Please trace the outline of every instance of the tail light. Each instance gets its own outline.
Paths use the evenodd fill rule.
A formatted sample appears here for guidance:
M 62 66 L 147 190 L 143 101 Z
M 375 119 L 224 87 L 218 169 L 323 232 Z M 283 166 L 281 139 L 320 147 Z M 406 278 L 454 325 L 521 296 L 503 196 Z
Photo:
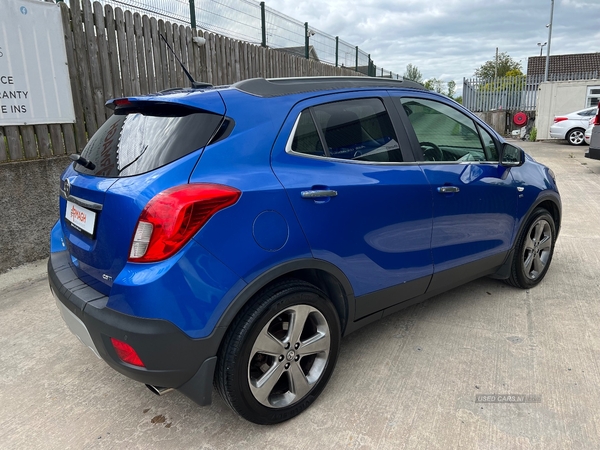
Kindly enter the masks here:
M 556 123 L 567 120 L 569 119 L 566 117 L 555 117 L 554 119 L 554 123 Z
M 237 202 L 241 194 L 239 190 L 225 185 L 199 183 L 180 186 L 165 190 L 150 200 L 140 215 L 130 249 L 129 262 L 154 262 L 163 260 L 173 255 L 185 245 L 215 213 Z
M 600 107 L 599 105 L 597 113 L 593 119 L 592 120 L 591 124 L 595 125 L 600 125 Z

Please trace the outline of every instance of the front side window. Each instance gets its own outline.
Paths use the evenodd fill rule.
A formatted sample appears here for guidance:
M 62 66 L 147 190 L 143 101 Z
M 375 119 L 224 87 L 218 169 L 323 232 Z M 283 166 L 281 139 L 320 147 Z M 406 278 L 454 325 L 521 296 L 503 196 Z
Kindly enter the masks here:
M 494 141 L 490 135 L 466 115 L 451 107 L 442 103 L 425 99 L 403 98 L 401 101 L 420 144 L 424 161 L 462 162 L 467 161 L 498 161 L 498 155 Z
M 291 150 L 303 154 L 346 160 L 378 162 L 399 162 L 403 161 L 397 138 L 389 116 L 381 100 L 370 98 L 336 102 L 312 107 L 303 111 L 298 121 L 294 135 L 291 142 Z

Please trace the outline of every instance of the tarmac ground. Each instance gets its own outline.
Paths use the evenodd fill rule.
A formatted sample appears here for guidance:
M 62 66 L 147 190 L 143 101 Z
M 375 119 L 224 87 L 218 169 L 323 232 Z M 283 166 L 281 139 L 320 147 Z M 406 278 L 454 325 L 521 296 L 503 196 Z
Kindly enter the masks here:
M 324 392 L 307 411 L 295 419 L 276 426 L 258 426 L 237 417 L 215 393 L 212 406 L 201 408 L 177 391 L 158 398 L 145 387 L 115 372 L 73 336 L 62 320 L 48 286 L 45 260 L 22 266 L 0 276 L 0 449 L 134 448 L 147 449 L 454 449 L 600 449 L 600 163 L 583 157 L 586 147 L 573 147 L 561 142 L 519 142 L 531 155 L 554 170 L 563 200 L 563 221 L 552 264 L 543 282 L 532 290 L 520 290 L 488 277 L 478 280 L 387 317 L 344 338 L 336 370 Z

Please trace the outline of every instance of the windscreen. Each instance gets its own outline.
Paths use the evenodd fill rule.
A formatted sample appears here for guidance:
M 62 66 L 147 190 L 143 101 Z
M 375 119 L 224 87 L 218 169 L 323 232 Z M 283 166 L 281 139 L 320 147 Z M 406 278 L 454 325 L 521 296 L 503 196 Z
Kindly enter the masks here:
M 78 172 L 107 178 L 124 177 L 145 173 L 163 166 L 207 145 L 222 121 L 222 116 L 209 113 L 196 113 L 179 116 L 159 116 L 134 113 L 132 114 L 111 116 L 93 136 L 82 152 L 81 156 L 95 165 L 93 170 L 88 169 L 79 164 L 75 164 L 75 168 Z

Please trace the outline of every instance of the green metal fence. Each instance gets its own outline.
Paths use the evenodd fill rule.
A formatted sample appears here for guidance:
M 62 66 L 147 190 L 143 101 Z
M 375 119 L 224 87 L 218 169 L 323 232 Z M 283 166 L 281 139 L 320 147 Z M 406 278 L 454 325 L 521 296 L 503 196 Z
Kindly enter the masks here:
M 347 67 L 371 76 L 401 78 L 400 75 L 376 66 L 367 52 L 343 40 L 338 36 L 332 36 L 313 27 L 308 23 L 298 21 L 269 7 L 265 3 L 252 0 L 97 0 L 102 4 L 108 4 L 151 16 L 187 25 L 246 42 L 284 50 L 339 67 Z

